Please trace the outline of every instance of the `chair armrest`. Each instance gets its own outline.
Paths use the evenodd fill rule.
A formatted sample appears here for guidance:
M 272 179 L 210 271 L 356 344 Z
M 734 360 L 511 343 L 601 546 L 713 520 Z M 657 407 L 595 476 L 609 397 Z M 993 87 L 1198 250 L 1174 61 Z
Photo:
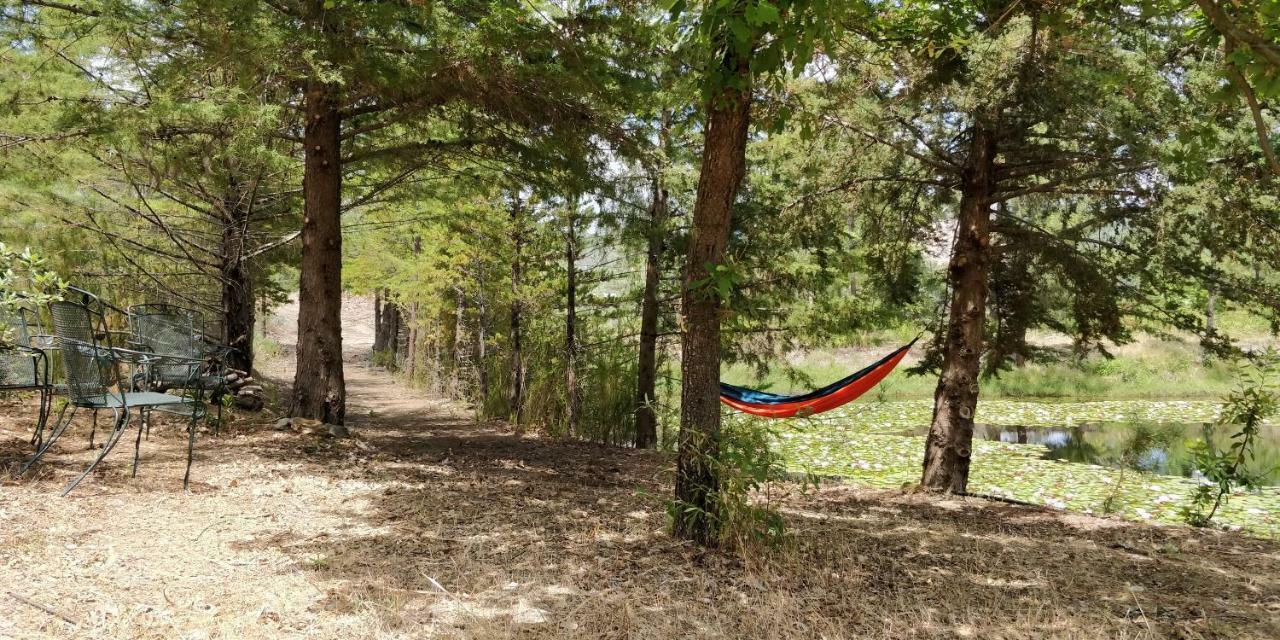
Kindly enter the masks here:
M 58 348 L 58 340 L 56 336 L 44 334 L 35 334 L 30 336 L 31 343 L 34 348 L 45 350 L 49 350 Z
M 109 350 L 122 361 L 133 362 L 140 364 L 199 364 L 204 362 L 200 359 L 166 354 L 158 354 L 139 350 L 114 347 Z

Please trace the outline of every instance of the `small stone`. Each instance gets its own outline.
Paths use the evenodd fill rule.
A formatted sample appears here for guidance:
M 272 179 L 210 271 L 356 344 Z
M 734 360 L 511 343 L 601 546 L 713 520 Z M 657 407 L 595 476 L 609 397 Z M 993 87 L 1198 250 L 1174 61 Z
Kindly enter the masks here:
M 249 411 L 259 411 L 263 408 L 264 404 L 262 399 L 255 395 L 245 395 L 243 396 L 237 396 L 235 400 L 235 404 L 237 408 Z
M 331 437 L 344 438 L 352 436 L 350 431 L 345 425 L 327 424 L 324 425 L 325 433 Z
M 293 430 L 292 418 L 285 417 L 276 421 L 273 428 L 278 431 L 289 431 Z

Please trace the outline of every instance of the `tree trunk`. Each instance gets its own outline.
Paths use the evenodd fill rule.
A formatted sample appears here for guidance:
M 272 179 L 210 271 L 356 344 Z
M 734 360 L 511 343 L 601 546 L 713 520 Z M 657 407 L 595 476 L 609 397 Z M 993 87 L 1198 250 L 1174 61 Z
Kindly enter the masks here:
M 709 104 L 703 154 L 685 270 L 682 295 L 683 320 L 681 414 L 675 491 L 677 512 L 673 527 L 674 535 L 706 545 L 716 543 L 719 514 L 715 465 L 719 455 L 720 408 L 719 397 L 721 304 L 712 287 L 695 285 L 708 277 L 706 265 L 723 265 L 730 230 L 733 204 L 745 172 L 745 149 L 749 129 L 751 98 L 749 62 L 729 54 L 722 63 L 721 71 L 732 84 L 713 95 Z
M 521 207 L 518 194 L 513 199 L 511 214 L 511 238 L 513 249 L 511 289 L 512 296 L 510 314 L 512 361 L 511 376 L 512 380 L 510 404 L 512 421 L 517 429 L 521 428 L 523 420 L 524 390 L 524 366 L 522 350 L 521 319 L 522 302 L 521 295 L 523 237 Z
M 453 385 L 456 397 L 465 397 L 468 373 L 466 369 L 468 353 L 467 344 L 467 334 L 465 327 L 466 296 L 461 287 L 455 287 L 456 300 L 453 327 L 452 356 L 453 364 Z
M 575 197 L 569 204 L 566 234 L 566 266 L 567 270 L 566 289 L 566 332 L 565 353 L 566 357 L 567 433 L 569 437 L 579 437 L 581 399 L 577 368 L 576 300 L 577 296 L 577 273 L 576 269 L 577 249 L 576 221 L 578 201 Z
M 407 345 L 406 353 L 407 361 L 407 375 L 410 383 L 414 382 L 417 371 L 417 366 L 419 350 L 418 329 L 419 322 L 418 313 L 418 302 L 414 301 L 410 307 L 410 316 Z
M 483 407 L 487 401 L 489 390 L 487 363 L 487 308 L 486 299 L 483 292 L 483 280 L 478 283 L 479 292 L 476 299 L 477 309 L 476 348 L 475 346 L 479 402 L 477 402 L 477 407 Z
M 987 292 L 991 258 L 990 241 L 990 199 L 995 189 L 994 165 L 997 151 L 996 134 L 980 117 L 975 122 L 967 161 L 962 173 L 962 195 L 958 214 L 956 238 L 948 270 L 948 279 L 952 294 L 941 373 L 935 393 L 935 406 L 924 458 L 922 484 L 927 489 L 962 494 L 966 492 L 972 447 L 973 419 L 978 398 L 978 379 L 984 343 Z
M 341 232 L 340 219 L 341 197 L 340 113 L 333 87 L 313 78 L 308 82 L 305 95 L 304 162 L 304 212 L 298 324 L 297 364 L 294 382 L 292 415 L 315 419 L 334 424 L 342 424 L 345 417 L 345 391 L 342 356 L 341 315 Z
M 391 357 L 390 361 L 394 364 L 396 356 L 398 352 L 398 338 L 403 322 L 403 316 L 399 304 L 388 299 L 384 304 L 383 315 L 385 326 L 384 333 L 386 336 L 386 341 L 385 350 L 390 352 Z
M 641 311 L 641 322 L 637 374 L 637 388 L 634 443 L 636 448 L 654 448 L 657 442 L 656 388 L 659 306 L 658 297 L 661 278 L 661 261 L 664 241 L 663 232 L 667 210 L 667 193 L 661 167 L 655 169 L 652 179 L 650 216 L 647 242 L 645 280 Z M 668 114 L 663 112 L 661 136 L 665 141 L 667 134 Z
M 374 354 L 383 354 L 390 366 L 394 367 L 398 346 L 402 317 L 399 305 L 391 300 L 389 290 L 378 289 L 376 294 L 375 301 L 375 337 L 373 348 Z
M 255 323 L 255 290 L 252 277 L 243 260 L 245 234 L 248 225 L 249 211 L 233 202 L 227 206 L 227 218 L 223 227 L 220 273 L 223 338 L 227 345 L 236 348 L 227 357 L 226 364 L 231 368 L 251 373 L 253 364 L 253 338 Z

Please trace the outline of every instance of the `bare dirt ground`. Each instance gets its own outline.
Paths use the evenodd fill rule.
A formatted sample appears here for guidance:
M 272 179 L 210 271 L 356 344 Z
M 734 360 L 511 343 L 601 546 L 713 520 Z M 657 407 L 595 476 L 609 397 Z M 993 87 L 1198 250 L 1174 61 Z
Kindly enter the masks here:
M 29 452 L 30 402 L 0 406 L 0 510 L 0 637 L 255 638 L 579 637 L 584 638 L 1280 638 L 1280 544 L 1231 534 L 1152 526 L 972 500 L 948 499 L 839 486 L 781 497 L 794 536 L 787 548 L 745 556 L 696 549 L 664 535 L 663 499 L 670 487 L 670 459 L 664 455 L 515 435 L 502 423 L 477 423 L 457 405 L 400 385 L 386 374 L 359 364 L 371 336 L 353 330 L 346 339 L 353 439 L 330 439 L 271 430 L 272 414 L 242 416 L 222 437 L 200 440 L 190 496 L 181 491 L 184 440 L 177 425 L 152 431 L 137 478 L 129 478 L 130 453 L 124 445 L 69 498 L 56 497 L 61 486 L 89 461 L 85 419 L 28 475 L 15 481 L 9 473 Z M 344 311 L 348 326 L 369 327 L 368 303 L 354 299 Z M 268 326 L 287 346 L 293 309 L 285 307 Z M 263 368 L 280 385 L 289 379 L 286 358 Z

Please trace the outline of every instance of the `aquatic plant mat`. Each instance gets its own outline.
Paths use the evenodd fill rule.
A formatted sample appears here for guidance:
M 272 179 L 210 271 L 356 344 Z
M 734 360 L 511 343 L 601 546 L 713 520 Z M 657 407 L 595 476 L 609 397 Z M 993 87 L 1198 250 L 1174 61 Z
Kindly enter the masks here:
M 1113 514 L 1133 520 L 1180 523 L 1179 510 L 1186 505 L 1196 482 L 1190 478 L 1046 459 L 1046 447 L 975 438 L 970 491 L 1090 514 Z M 931 402 L 923 400 L 860 403 L 807 420 L 796 420 L 775 429 L 777 445 L 793 471 L 813 473 L 868 487 L 898 488 L 918 481 L 924 438 L 921 434 L 930 421 Z M 1104 422 L 1133 425 L 1157 425 L 1163 423 L 1212 422 L 1217 416 L 1218 403 L 1202 401 L 1118 401 L 1055 403 L 992 400 L 980 402 L 975 420 L 986 424 L 1030 427 L 1060 427 Z M 1222 525 L 1273 538 L 1280 538 L 1280 487 L 1268 486 L 1256 491 L 1237 491 L 1214 519 Z
M 476 424 L 457 408 L 397 387 L 384 374 L 353 365 L 348 368 L 355 438 L 341 439 L 277 431 L 262 423 L 236 423 L 220 440 L 200 440 L 190 496 L 181 493 L 182 439 L 176 425 L 153 429 L 137 478 L 128 478 L 130 455 L 114 455 L 71 498 L 59 499 L 55 491 L 86 461 L 87 424 L 77 424 L 29 478 L 0 485 L 0 637 L 227 638 L 965 638 L 1280 638 L 1280 543 L 1241 534 L 1168 527 L 971 499 L 951 499 L 834 485 L 804 497 L 787 485 L 782 502 L 794 535 L 788 548 L 740 555 L 699 550 L 666 537 L 661 503 L 671 483 L 671 460 L 663 455 L 517 436 L 502 424 Z M 28 450 L 29 407 L 0 407 L 0 464 L 11 468 Z

